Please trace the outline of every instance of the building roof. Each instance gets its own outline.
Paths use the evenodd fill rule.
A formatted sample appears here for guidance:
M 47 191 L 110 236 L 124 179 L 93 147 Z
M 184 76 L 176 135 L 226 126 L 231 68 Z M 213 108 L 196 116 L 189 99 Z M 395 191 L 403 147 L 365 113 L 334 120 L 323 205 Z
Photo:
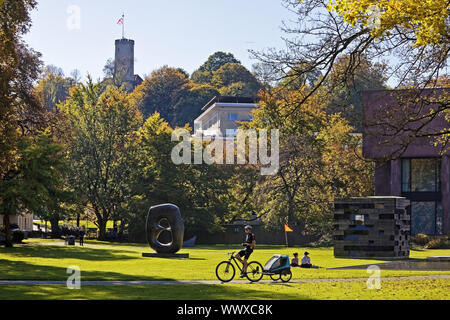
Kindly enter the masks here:
M 137 86 L 143 83 L 143 79 L 138 75 L 136 73 L 134 76 L 134 85 Z
M 250 97 L 227 96 L 226 96 L 216 96 L 205 105 L 202 109 L 202 111 L 206 110 L 211 106 L 216 103 L 235 103 L 237 104 L 240 103 L 256 104 L 259 100 L 258 98 Z

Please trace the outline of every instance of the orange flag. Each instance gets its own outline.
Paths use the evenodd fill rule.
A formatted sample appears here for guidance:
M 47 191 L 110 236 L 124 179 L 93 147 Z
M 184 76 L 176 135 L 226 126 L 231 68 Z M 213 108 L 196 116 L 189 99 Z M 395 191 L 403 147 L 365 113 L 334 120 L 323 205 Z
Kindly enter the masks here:
M 289 226 L 285 224 L 284 229 L 285 227 L 285 232 L 293 232 L 293 231 Z

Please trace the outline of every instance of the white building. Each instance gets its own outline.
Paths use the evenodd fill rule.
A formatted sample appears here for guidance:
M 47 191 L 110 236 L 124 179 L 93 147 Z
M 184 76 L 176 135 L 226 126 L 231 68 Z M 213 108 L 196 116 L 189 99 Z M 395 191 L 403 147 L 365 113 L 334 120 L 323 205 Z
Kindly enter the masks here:
M 10 225 L 17 225 L 21 231 L 28 232 L 34 231 L 33 230 L 33 214 L 27 213 L 28 214 L 17 215 L 13 215 L 9 216 Z M 0 227 L 4 227 L 3 216 L 4 215 L 0 215 Z
M 256 99 L 245 97 L 233 97 L 221 96 L 219 97 L 215 97 L 202 108 L 203 113 L 198 118 L 194 120 L 194 135 L 198 136 L 202 134 L 205 136 L 218 136 L 227 137 L 236 136 L 236 131 L 239 125 L 237 122 L 241 121 L 251 121 L 252 118 L 250 113 L 258 106 Z

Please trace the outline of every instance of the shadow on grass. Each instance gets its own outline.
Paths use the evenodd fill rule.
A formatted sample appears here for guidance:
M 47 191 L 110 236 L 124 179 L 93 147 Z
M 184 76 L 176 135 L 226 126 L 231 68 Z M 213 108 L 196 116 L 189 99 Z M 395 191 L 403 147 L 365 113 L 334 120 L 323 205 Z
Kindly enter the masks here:
M 9 300 L 13 299 L 28 300 L 76 300 L 80 299 L 85 300 L 115 300 L 119 299 L 128 300 L 264 300 L 271 299 L 290 300 L 311 299 L 311 297 L 298 293 L 277 292 L 275 293 L 269 288 L 272 286 L 254 285 L 245 286 L 235 285 L 155 285 L 145 286 L 141 285 L 135 286 L 84 286 L 79 290 L 70 290 L 63 286 L 59 285 L 37 286 L 9 286 L 2 286 L 0 292 L 0 300 Z
M 0 280 L 39 280 L 62 281 L 66 281 L 69 275 L 68 276 L 66 267 L 58 267 L 46 265 L 36 265 L 20 261 L 0 260 Z M 107 271 L 91 271 L 93 270 L 86 271 L 81 268 L 81 277 L 82 281 L 123 280 L 123 281 L 136 280 L 144 280 L 148 281 L 157 280 L 175 280 L 168 277 L 161 277 L 149 275 L 140 275 L 138 279 L 135 275 L 125 274 Z M 3 290 L 3 286 L 0 286 L 0 291 Z
M 216 245 L 212 244 L 210 245 L 197 245 L 193 248 L 198 249 L 207 249 L 211 250 L 215 249 L 220 250 L 229 250 L 230 252 L 235 251 L 239 251 L 243 249 L 243 246 L 240 244 L 218 244 Z M 272 245 L 260 244 L 256 244 L 256 250 L 287 250 L 285 249 L 291 250 L 297 248 L 301 248 L 299 247 L 288 247 L 281 245 Z
M 18 246 L 11 248 L 1 248 L 0 253 L 8 254 L 8 255 L 16 257 L 50 258 L 57 259 L 73 259 L 99 261 L 118 260 L 134 259 L 135 257 L 119 253 L 129 253 L 136 254 L 136 251 L 116 250 L 111 250 L 99 248 L 76 247 L 70 246 L 51 246 L 47 245 L 43 246 L 39 245 L 33 245 L 29 246 Z

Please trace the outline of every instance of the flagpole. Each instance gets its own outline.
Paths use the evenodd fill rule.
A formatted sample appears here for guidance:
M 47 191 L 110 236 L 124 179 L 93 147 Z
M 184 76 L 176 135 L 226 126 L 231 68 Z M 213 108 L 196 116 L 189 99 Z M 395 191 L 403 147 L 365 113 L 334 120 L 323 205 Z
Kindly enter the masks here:
M 125 39 L 124 27 L 125 23 L 125 17 L 124 12 L 122 16 L 123 21 L 122 26 L 122 39 Z
M 288 247 L 288 238 L 286 229 L 285 228 L 285 233 L 286 247 Z

